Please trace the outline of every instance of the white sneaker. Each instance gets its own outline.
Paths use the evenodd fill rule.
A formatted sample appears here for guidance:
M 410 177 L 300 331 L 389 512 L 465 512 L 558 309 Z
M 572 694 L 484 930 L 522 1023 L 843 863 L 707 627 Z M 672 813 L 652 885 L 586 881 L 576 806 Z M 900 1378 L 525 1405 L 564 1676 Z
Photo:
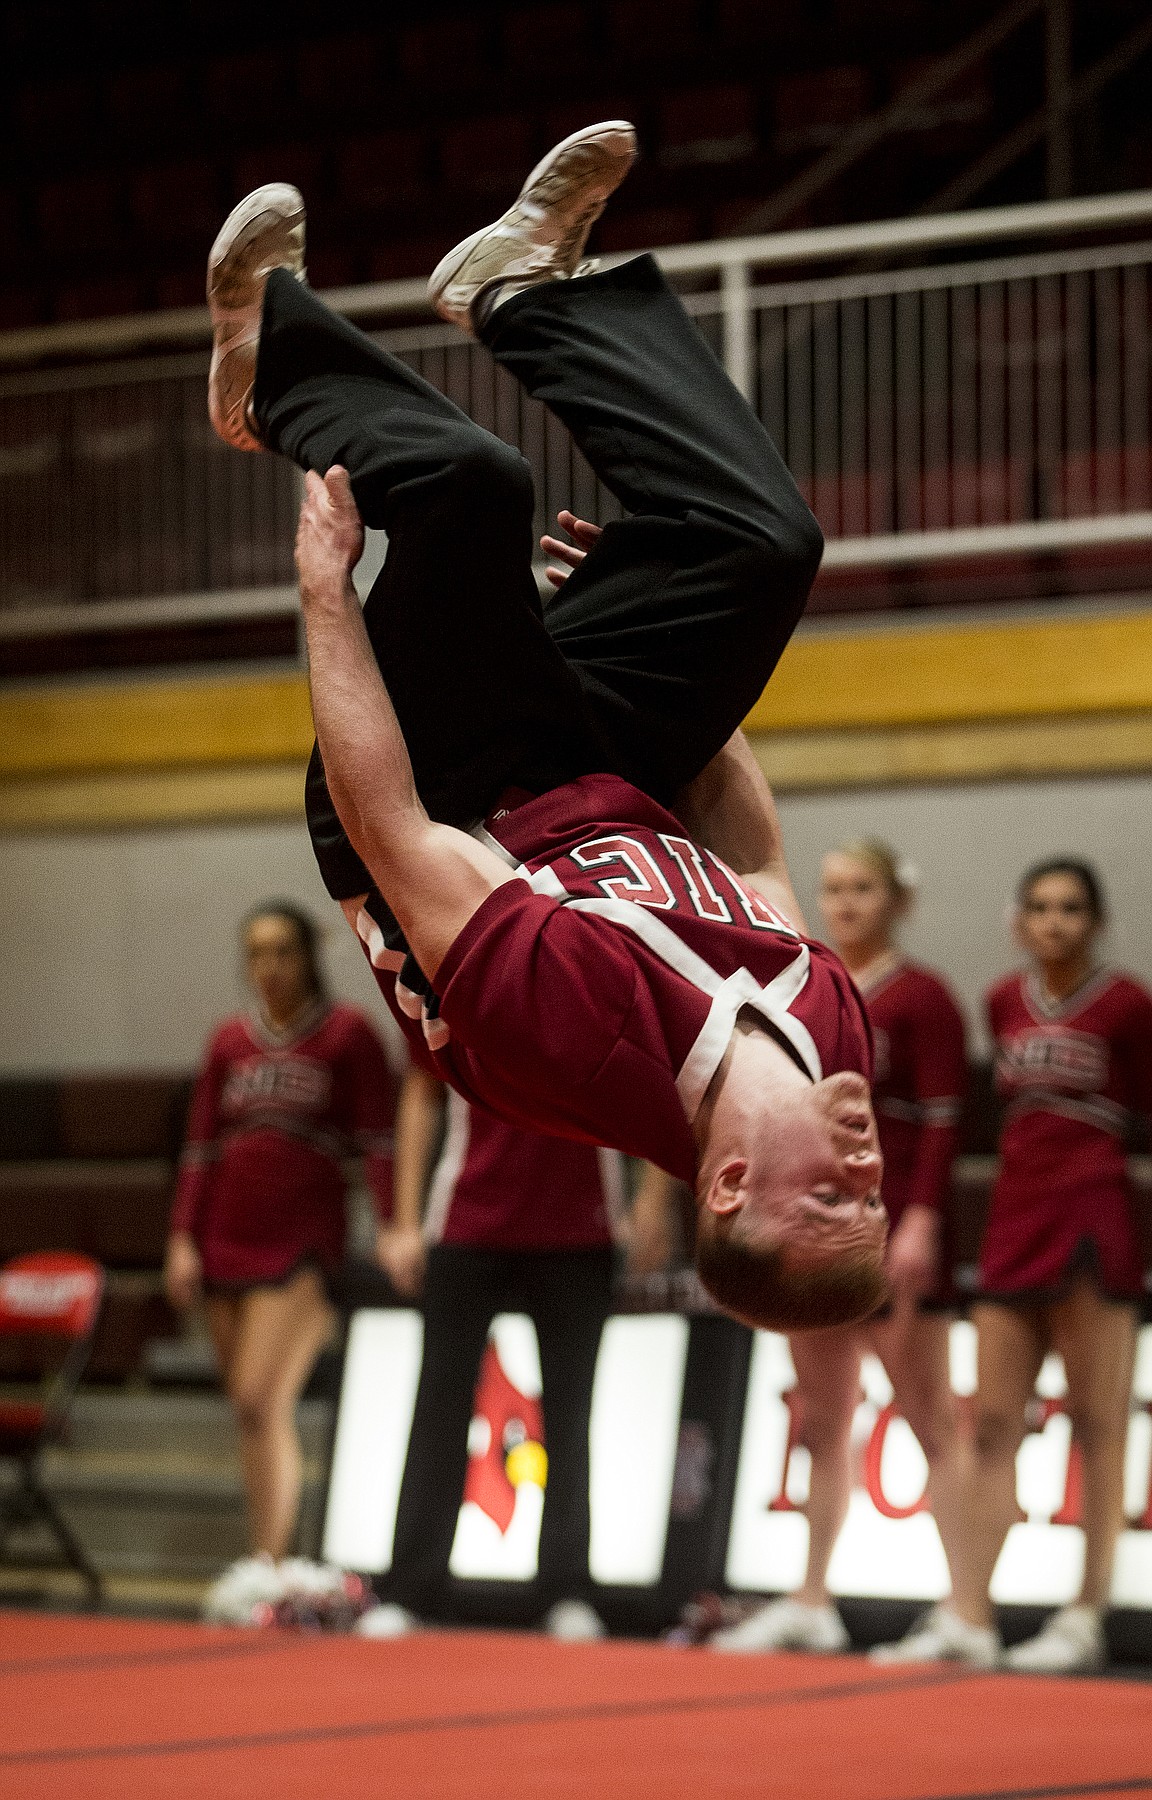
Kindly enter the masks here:
M 258 451 L 263 448 L 251 409 L 265 288 L 272 269 L 282 267 L 304 281 L 305 210 L 302 195 L 292 186 L 275 182 L 255 190 L 234 208 L 218 234 L 209 254 L 207 295 L 214 338 L 208 385 L 209 416 L 214 429 L 225 442 L 241 450 Z
M 268 1555 L 262 1555 L 237 1560 L 210 1587 L 203 1602 L 202 1613 L 206 1622 L 246 1625 L 252 1624 L 258 1609 L 276 1605 L 285 1597 L 286 1585 L 281 1569 Z
M 342 1590 L 345 1580 L 345 1571 L 333 1565 L 318 1563 L 302 1557 L 291 1557 L 281 1562 L 279 1568 L 286 1592 L 314 1598 L 334 1595 Z
M 531 172 L 513 206 L 495 223 L 485 226 L 461 242 L 441 260 L 428 281 L 429 300 L 439 315 L 474 336 L 476 301 L 499 285 L 505 287 L 504 299 L 527 285 L 572 277 L 580 263 L 588 234 L 609 198 L 631 168 L 637 153 L 635 130 L 628 121 L 612 120 L 581 129 L 554 147 Z
M 568 1599 L 554 1604 L 543 1619 L 543 1631 L 556 1640 L 568 1642 L 588 1642 L 600 1640 L 607 1636 L 607 1628 L 600 1617 L 590 1605 L 580 1599 Z
M 1073 1604 L 1058 1611 L 1050 1617 L 1037 1635 L 1017 1645 L 1005 1653 L 1004 1664 L 1013 1670 L 1047 1673 L 1091 1672 L 1101 1669 L 1107 1663 L 1107 1647 L 1101 1614 L 1095 1607 Z
M 398 1604 L 382 1603 L 370 1609 L 361 1616 L 354 1627 L 355 1634 L 374 1639 L 393 1639 L 402 1637 L 420 1629 L 420 1622 L 414 1615 Z
M 753 1652 L 773 1650 L 795 1650 L 821 1654 L 838 1654 L 850 1649 L 849 1635 L 835 1606 L 830 1602 L 818 1606 L 785 1597 L 763 1605 L 739 1623 L 715 1634 L 709 1641 L 710 1647 L 727 1652 Z
M 961 1619 L 945 1605 L 937 1605 L 919 1619 L 905 1637 L 893 1643 L 876 1646 L 869 1654 L 873 1662 L 884 1664 L 949 1661 L 984 1669 L 994 1668 L 999 1664 L 1002 1652 L 998 1634 L 992 1627 L 977 1627 Z

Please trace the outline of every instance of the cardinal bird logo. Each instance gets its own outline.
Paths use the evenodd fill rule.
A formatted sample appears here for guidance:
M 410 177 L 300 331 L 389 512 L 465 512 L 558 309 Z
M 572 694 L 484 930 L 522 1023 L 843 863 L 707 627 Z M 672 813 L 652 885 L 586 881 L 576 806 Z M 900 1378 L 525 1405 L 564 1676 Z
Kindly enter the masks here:
M 476 1505 L 495 1523 L 502 1535 L 507 1533 L 515 1512 L 517 1488 L 526 1481 L 545 1487 L 547 1468 L 542 1412 L 539 1399 L 526 1396 L 507 1376 L 493 1343 L 488 1344 L 478 1378 L 470 1440 L 472 1446 L 463 1499 Z

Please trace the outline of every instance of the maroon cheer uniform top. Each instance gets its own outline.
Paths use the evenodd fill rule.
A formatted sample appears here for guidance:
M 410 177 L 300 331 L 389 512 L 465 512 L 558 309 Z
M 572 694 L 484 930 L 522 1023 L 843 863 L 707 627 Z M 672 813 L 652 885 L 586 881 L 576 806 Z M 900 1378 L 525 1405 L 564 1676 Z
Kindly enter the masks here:
M 883 1198 L 894 1228 L 908 1205 L 916 1204 L 940 1212 L 946 1207 L 967 1075 L 964 1020 L 948 986 L 930 970 L 902 961 L 863 992 L 873 1030 L 875 1066 L 873 1100 L 884 1163 Z
M 491 893 L 457 936 L 436 975 L 434 1003 L 420 1002 L 388 974 L 380 984 L 410 1037 L 424 1036 L 441 1078 L 462 1095 L 520 1126 L 626 1151 L 692 1183 L 697 1165 L 691 1124 L 726 1050 L 741 1009 L 753 1011 L 813 1081 L 843 1069 L 871 1075 L 871 1038 L 864 1005 L 835 954 L 802 938 L 793 926 L 713 855 L 688 839 L 674 815 L 616 776 L 588 776 L 490 817 L 482 834 L 520 876 Z M 400 961 L 365 910 L 359 928 L 377 971 L 393 971 Z
M 360 1154 L 380 1218 L 391 1216 L 391 1135 L 395 1084 L 381 1041 L 363 1014 L 348 1005 L 319 1002 L 283 1034 L 247 1015 L 226 1021 L 214 1033 L 195 1089 L 171 1221 L 172 1230 L 191 1233 L 200 1250 L 207 1285 L 244 1286 L 280 1282 L 309 1260 L 328 1270 L 340 1262 L 346 1236 L 344 1158 Z
M 1062 1002 L 1049 999 L 1034 973 L 1009 975 L 991 990 L 987 1002 L 990 1030 L 996 1045 L 996 1084 L 1007 1105 L 1000 1146 L 1001 1161 L 981 1250 L 981 1290 L 990 1295 L 1046 1298 L 1058 1294 L 1078 1267 L 1094 1269 L 1103 1291 L 1117 1298 L 1137 1299 L 1143 1290 L 1143 1271 L 1126 1164 L 1125 1135 L 1131 1114 L 1152 1114 L 1152 996 L 1131 977 L 1102 969 Z
M 608 1247 L 613 1241 L 612 1225 L 622 1217 L 624 1198 L 623 1160 L 619 1153 L 578 1142 L 524 1131 L 469 1103 L 449 1088 L 445 1140 L 429 1186 L 424 1232 L 432 1241 L 481 1249 L 519 1251 L 569 1251 Z

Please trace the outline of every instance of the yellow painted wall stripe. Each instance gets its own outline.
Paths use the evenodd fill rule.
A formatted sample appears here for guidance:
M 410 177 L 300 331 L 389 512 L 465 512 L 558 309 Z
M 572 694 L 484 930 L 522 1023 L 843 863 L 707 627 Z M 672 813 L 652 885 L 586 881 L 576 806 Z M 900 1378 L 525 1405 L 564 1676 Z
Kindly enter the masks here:
M 794 639 L 747 723 L 751 731 L 768 731 L 889 726 L 1064 714 L 1134 711 L 1152 708 L 1152 610 L 1111 615 L 1036 619 L 955 626 L 924 626 L 805 635 Z
M 313 737 L 307 682 L 301 674 L 187 681 L 153 681 L 113 685 L 63 684 L 5 691 L 0 698 L 0 779 L 41 774 L 133 768 L 168 768 L 190 764 L 280 761 L 307 756 Z
M 114 771 L 0 782 L 0 832 L 15 833 L 92 830 L 282 819 L 303 820 L 304 762 L 234 766 L 217 765 L 204 769 Z
M 1152 712 L 832 732 L 767 733 L 752 735 L 752 746 L 772 784 L 781 794 L 947 782 L 1152 771 Z M 304 761 L 172 769 L 105 771 L 0 782 L 0 834 L 149 827 L 286 819 L 303 823 Z
M 883 786 L 1152 771 L 1152 714 L 1134 714 L 1044 718 L 836 732 L 770 733 L 752 735 L 751 744 L 772 786 L 780 793 Z
M 1152 614 L 1151 610 L 1095 616 L 819 633 L 796 638 L 747 724 L 754 733 L 873 730 L 982 721 L 1152 712 Z M 291 762 L 307 756 L 313 736 L 306 678 L 293 673 L 232 678 L 15 686 L 0 692 L 0 782 L 107 771 Z

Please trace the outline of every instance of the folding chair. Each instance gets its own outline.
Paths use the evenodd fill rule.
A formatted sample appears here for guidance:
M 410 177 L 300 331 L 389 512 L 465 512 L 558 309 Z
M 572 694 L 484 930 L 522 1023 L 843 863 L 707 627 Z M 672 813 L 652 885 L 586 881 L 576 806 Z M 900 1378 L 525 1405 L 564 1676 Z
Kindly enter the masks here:
M 45 1448 L 63 1435 L 73 1397 L 90 1354 L 104 1288 L 104 1272 L 100 1264 L 83 1255 L 63 1250 L 21 1255 L 0 1268 L 0 1348 L 20 1351 L 23 1373 L 31 1362 L 43 1382 L 37 1399 L 0 1398 L 0 1460 L 14 1465 L 17 1479 L 12 1491 L 0 1493 L 0 1561 L 12 1525 L 40 1520 L 49 1528 L 68 1565 L 85 1579 L 94 1608 L 102 1599 L 101 1579 L 43 1484 L 40 1465 Z

